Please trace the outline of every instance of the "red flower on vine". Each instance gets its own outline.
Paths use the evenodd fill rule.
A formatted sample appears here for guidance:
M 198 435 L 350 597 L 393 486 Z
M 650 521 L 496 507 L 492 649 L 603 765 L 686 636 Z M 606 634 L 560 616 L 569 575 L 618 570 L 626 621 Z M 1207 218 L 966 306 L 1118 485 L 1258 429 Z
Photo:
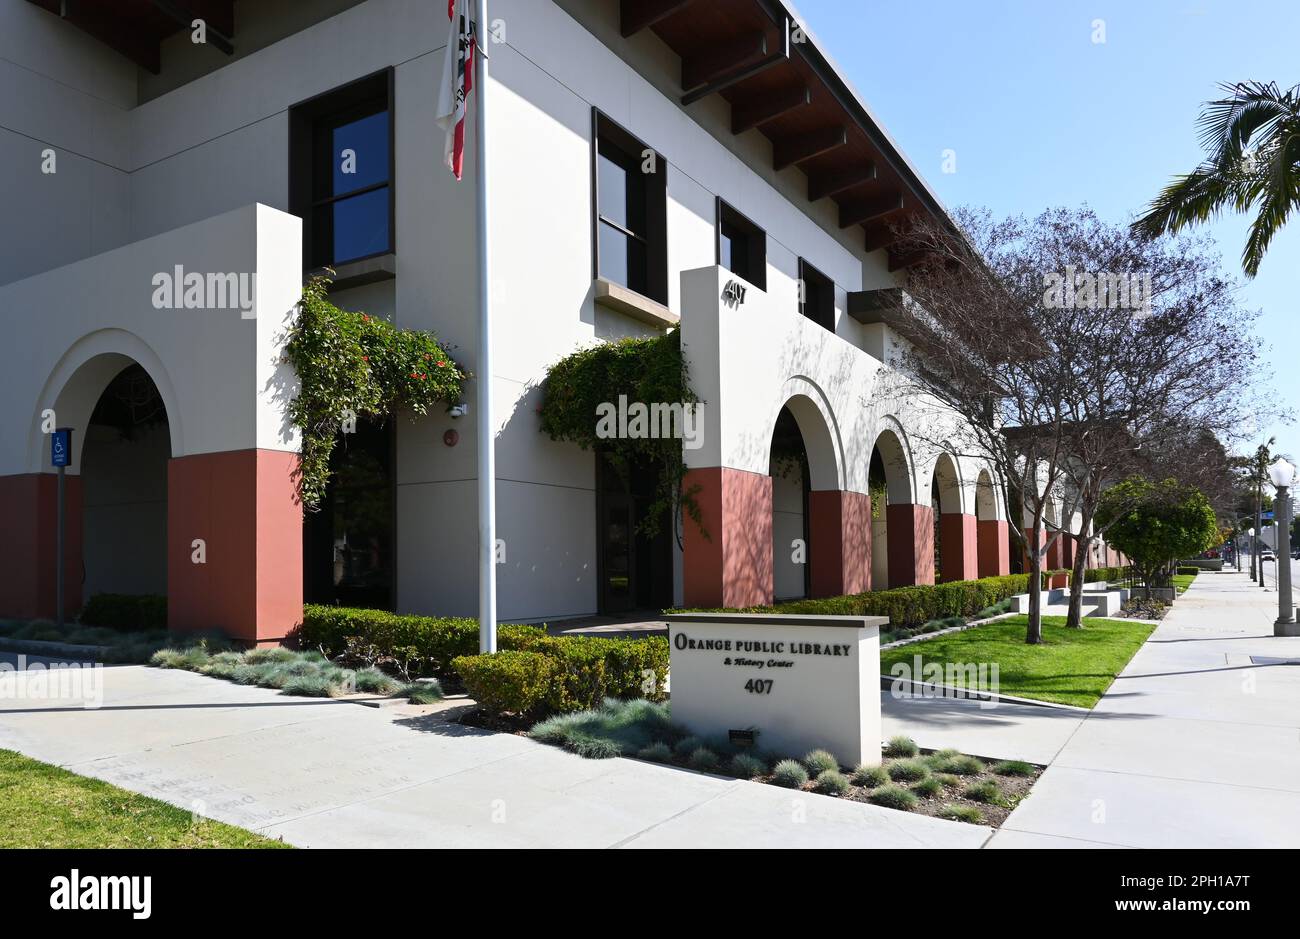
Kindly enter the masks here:
M 445 361 L 441 361 L 437 362 L 437 367 L 443 368 L 447 366 L 447 362 Z

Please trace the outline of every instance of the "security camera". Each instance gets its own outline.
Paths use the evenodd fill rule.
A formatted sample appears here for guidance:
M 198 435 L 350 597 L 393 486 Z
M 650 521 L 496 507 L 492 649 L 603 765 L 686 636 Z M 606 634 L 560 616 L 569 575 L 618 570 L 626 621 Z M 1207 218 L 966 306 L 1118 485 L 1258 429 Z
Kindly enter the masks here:
M 452 406 L 449 410 L 449 415 L 454 419 L 459 419 L 467 415 L 469 411 L 468 405 L 463 403 Z

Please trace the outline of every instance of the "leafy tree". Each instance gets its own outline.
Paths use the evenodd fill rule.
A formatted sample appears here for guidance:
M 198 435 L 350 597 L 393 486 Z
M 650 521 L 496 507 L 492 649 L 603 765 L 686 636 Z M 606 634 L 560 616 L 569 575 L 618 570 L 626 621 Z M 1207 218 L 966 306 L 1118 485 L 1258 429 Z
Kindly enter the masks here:
M 1300 207 L 1300 84 L 1283 92 L 1276 84 L 1255 81 L 1221 85 L 1228 97 L 1206 103 L 1198 120 L 1206 160 L 1188 175 L 1177 177 L 1152 203 L 1147 213 L 1133 224 L 1138 231 L 1153 237 L 1211 219 L 1226 208 L 1255 213 L 1241 260 L 1246 276 L 1255 277 L 1272 238 L 1279 232 L 1291 212 Z
M 1181 558 L 1196 556 L 1219 542 L 1219 531 L 1213 507 L 1201 491 L 1170 478 L 1156 483 L 1141 477 L 1131 477 L 1107 490 L 1101 500 L 1097 515 L 1101 524 L 1108 527 L 1110 543 L 1128 557 L 1135 570 L 1147 585 L 1168 585 L 1172 564 Z

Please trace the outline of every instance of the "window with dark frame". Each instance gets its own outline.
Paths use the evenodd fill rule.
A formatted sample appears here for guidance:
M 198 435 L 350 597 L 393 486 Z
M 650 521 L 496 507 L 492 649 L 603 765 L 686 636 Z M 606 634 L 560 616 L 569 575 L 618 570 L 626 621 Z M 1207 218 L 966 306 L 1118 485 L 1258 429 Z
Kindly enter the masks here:
M 667 304 L 666 199 L 665 177 L 666 162 L 656 153 L 600 112 L 593 109 L 593 133 L 594 275 L 626 287 L 661 304 Z
M 717 263 L 741 277 L 760 290 L 766 290 L 766 232 L 719 198 L 717 202 Z
M 834 283 L 801 257 L 799 263 L 800 295 L 800 314 L 831 332 L 835 332 L 835 300 Z
M 394 250 L 394 174 L 392 110 L 392 69 L 388 69 L 302 103 L 290 109 L 290 210 L 304 220 L 304 258 L 309 269 L 341 264 L 390 253 Z

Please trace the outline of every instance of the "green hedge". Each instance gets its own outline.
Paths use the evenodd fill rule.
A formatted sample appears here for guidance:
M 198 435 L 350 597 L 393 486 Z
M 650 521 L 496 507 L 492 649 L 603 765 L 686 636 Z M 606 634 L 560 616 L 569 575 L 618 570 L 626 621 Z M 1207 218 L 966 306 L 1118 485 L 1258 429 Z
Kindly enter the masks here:
M 146 595 L 97 594 L 88 601 L 79 617 L 81 625 L 107 628 L 123 632 L 138 632 L 162 630 L 167 629 L 167 600 L 166 596 Z
M 1085 583 L 1091 583 L 1102 581 L 1110 583 L 1124 580 L 1128 578 L 1129 569 L 1125 567 L 1104 567 L 1085 570 Z
M 452 661 L 452 666 L 461 676 L 470 695 L 484 708 L 498 714 L 506 712 L 533 717 L 543 711 L 560 665 L 556 659 L 542 653 L 507 650 L 491 655 L 460 656 Z
M 497 656 L 480 656 L 477 620 L 398 615 L 389 612 L 325 606 L 307 606 L 297 638 L 301 646 L 333 656 L 349 651 L 375 658 L 387 655 L 403 662 L 413 673 L 446 677 L 459 674 L 474 698 L 487 709 L 533 714 L 539 699 L 546 710 L 561 712 L 597 707 L 605 697 L 662 699 L 670 657 L 666 638 L 610 639 L 588 636 L 551 637 L 542 627 L 506 624 L 498 627 L 498 654 L 511 653 L 498 666 L 489 661 Z M 499 673 L 506 686 L 485 702 L 480 695 L 491 677 Z M 545 657 L 554 667 L 540 670 L 532 658 L 520 659 L 516 653 Z M 498 696 L 509 698 L 512 706 L 500 705 Z M 535 701 L 534 684 L 545 686 Z
M 1011 596 L 1028 592 L 1029 574 L 1018 574 L 931 585 L 918 585 L 830 598 L 792 601 L 778 604 L 772 607 L 752 607 L 741 610 L 711 610 L 707 612 L 742 612 L 866 616 L 888 616 L 891 628 L 919 626 L 927 622 L 955 616 L 968 617 Z M 706 612 L 701 610 L 684 610 L 679 612 Z

